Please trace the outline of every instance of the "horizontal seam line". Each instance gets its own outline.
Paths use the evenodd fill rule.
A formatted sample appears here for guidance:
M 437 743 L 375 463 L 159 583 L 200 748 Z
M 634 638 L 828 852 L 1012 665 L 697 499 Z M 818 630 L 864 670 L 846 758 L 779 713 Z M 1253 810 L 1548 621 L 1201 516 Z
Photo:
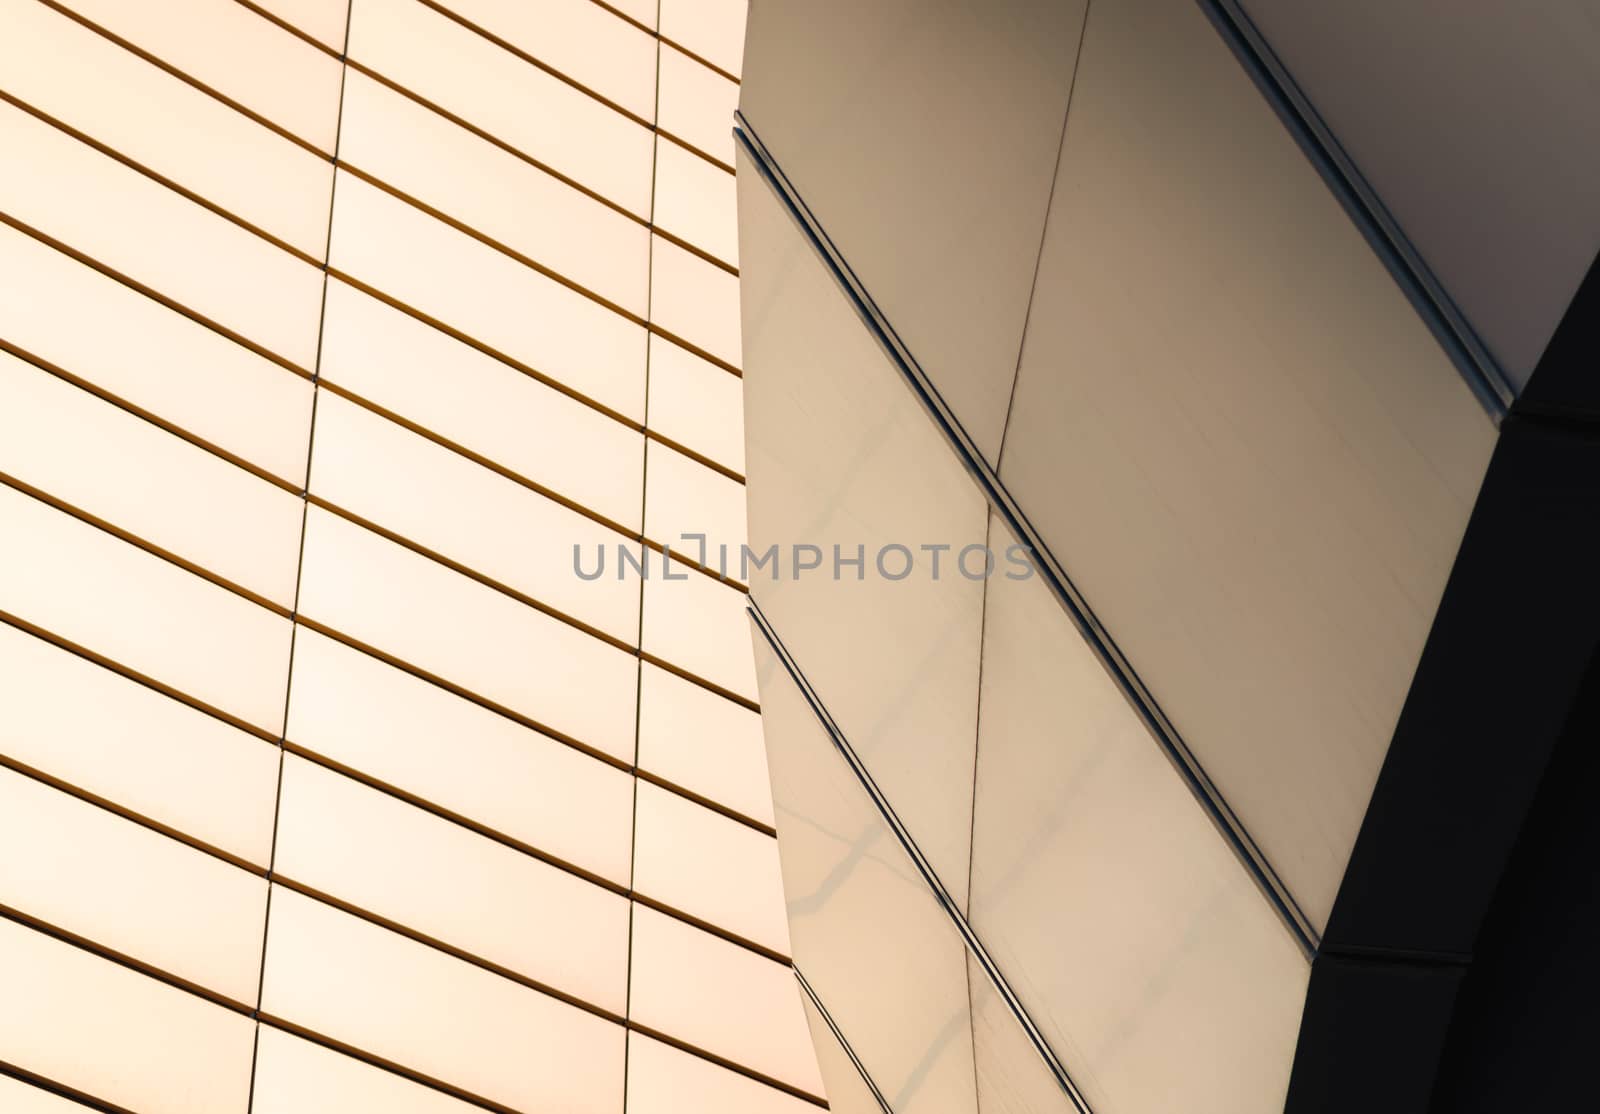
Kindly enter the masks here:
M 136 534 L 6 472 L 0 470 L 0 485 L 7 487 L 152 556 L 284 619 L 292 619 L 292 609 L 266 597 Z
M 41 4 L 107 40 L 177 80 L 225 105 L 290 142 L 327 160 L 332 160 L 332 153 L 319 147 L 291 130 L 236 100 L 184 70 L 83 15 L 56 0 L 38 0 Z
M 313 47 L 335 59 L 342 60 L 342 56 L 339 50 L 318 39 L 309 32 L 286 19 L 249 0 L 234 0 L 242 7 Z M 348 23 L 349 8 L 347 4 L 346 11 L 346 23 Z
M 507 981 L 605 1020 L 626 1031 L 639 1033 L 808 1101 L 817 1102 L 817 1097 L 773 1077 L 666 1032 L 642 1024 L 571 995 L 556 990 L 484 958 L 435 939 L 426 934 L 295 881 L 275 876 L 271 881 L 338 912 L 397 935 Z M 238 1000 L 126 952 L 5 903 L 0 903 L 0 917 L 16 924 L 239 1015 L 273 1024 L 277 1016 Z
M 507 480 L 530 492 L 559 505 L 634 542 L 649 546 L 657 552 L 662 552 L 663 544 L 624 524 L 522 473 L 361 395 L 353 390 L 326 378 L 321 378 L 318 385 L 333 394 Z M 691 567 L 718 582 L 744 590 L 744 585 L 730 577 L 722 577 L 708 567 L 685 559 Z M 666 439 L 652 436 L 651 431 L 643 430 L 645 436 L 677 451 L 684 451 L 681 447 Z M 684 453 L 693 459 L 693 453 Z
M 663 789 L 765 835 L 776 835 L 772 827 L 683 787 L 671 779 L 650 772 L 500 704 L 313 619 L 300 616 L 294 621 L 310 630 L 457 697 L 623 773 L 647 775 L 646 779 Z M 283 736 L 219 708 L 175 686 L 163 682 L 13 613 L 0 610 L 0 622 L 203 714 L 259 740 L 276 746 L 283 740 Z
M 214 443 L 176 423 L 140 406 L 95 383 L 0 336 L 0 350 L 101 400 L 193 446 L 233 465 L 263 481 L 291 494 L 298 495 L 303 491 L 302 486 Z
M 631 324 L 671 342 L 739 379 L 743 370 L 695 342 L 628 309 L 549 266 L 351 163 L 332 159 L 329 164 L 336 172 L 341 169 L 442 225 L 501 254 L 526 269 L 581 296 Z M 1 100 L 201 209 L 305 264 L 377 294 L 377 289 L 357 279 L 192 189 L 65 122 L 0 89 Z M 309 379 L 312 373 L 243 334 L 110 266 L 93 256 L 9 214 L 0 214 L 0 219 L 82 263 Z M 616 420 L 636 425 L 618 412 L 559 380 L 516 361 L 522 367 L 554 388 Z M 645 221 L 641 226 L 728 273 L 738 275 L 712 256 Z M 390 294 L 384 300 L 438 327 L 444 323 L 422 313 Z M 511 359 L 484 344 L 485 350 L 507 363 Z M 468 334 L 452 329 L 452 334 L 464 339 Z
M 375 792 L 398 801 L 622 899 L 638 902 L 678 921 L 786 967 L 793 965 L 791 957 L 674 904 L 617 882 L 475 820 L 325 756 L 286 738 L 282 743 L 284 751 Z M 161 821 L 0 751 L 0 767 L 255 876 L 267 881 L 281 880 L 280 873 Z M 312 894 L 337 905 L 343 900 L 316 889 Z M 670 784 L 661 786 L 666 791 L 675 791 Z M 775 839 L 775 833 L 763 833 Z
M 268 1027 L 314 1043 L 326 1049 L 351 1058 L 475 1106 L 501 1114 L 522 1114 L 526 1113 L 399 1062 L 379 1055 L 258 1008 L 251 1013 L 255 1020 Z
M 759 712 L 759 704 L 675 662 L 643 649 L 492 577 L 315 494 L 303 493 L 304 501 L 504 597 L 631 656 L 640 657 L 707 690 Z M 292 622 L 299 620 L 293 608 L 279 603 L 127 529 L 117 525 L 6 472 L 0 470 L 0 486 L 7 487 L 271 613 Z M 718 580 L 732 590 L 739 591 L 743 586 Z M 685 564 L 716 580 L 715 575 Z
M 242 229 L 291 256 L 320 270 L 324 264 L 322 260 L 189 187 L 60 118 L 56 117 L 0 88 L 0 100 L 55 129 L 104 156 L 161 186 L 201 209 Z M 334 164 L 326 163 L 331 172 Z
M 313 379 L 312 373 L 295 362 L 147 284 L 135 279 L 89 254 L 1 210 L 0 222 L 115 282 L 155 302 L 190 321 L 307 380 Z
M 551 77 L 631 122 L 652 131 L 655 127 L 652 121 L 604 95 L 596 89 L 576 79 L 478 23 L 434 0 L 416 0 L 423 6 L 453 22 L 522 62 Z
M 200 839 L 181 829 L 165 823 L 32 765 L 19 760 L 0 750 L 0 766 L 75 799 L 175 841 L 262 879 L 268 878 L 268 868 Z
M 45 1076 L 13 1062 L 0 1059 L 0 1074 L 64 1099 L 107 1114 L 137 1114 L 137 1112 Z
M 631 542 L 644 545 L 661 554 L 671 543 L 664 544 L 490 458 L 325 378 L 318 384 L 335 395 L 434 444 L 618 534 Z M 55 377 L 116 408 L 283 491 L 298 496 L 306 495 L 306 489 L 221 447 L 182 427 L 0 337 L 0 349 L 41 371 Z M 749 586 L 732 577 L 719 574 L 708 565 L 696 562 L 680 552 L 676 554 L 687 567 L 713 580 L 746 594 Z M 649 430 L 632 430 L 705 465 L 694 452 Z M 40 494 L 42 501 L 55 501 L 47 494 Z M 727 476 L 742 484 L 742 478 Z M 19 481 L 22 487 L 29 488 L 25 481 Z

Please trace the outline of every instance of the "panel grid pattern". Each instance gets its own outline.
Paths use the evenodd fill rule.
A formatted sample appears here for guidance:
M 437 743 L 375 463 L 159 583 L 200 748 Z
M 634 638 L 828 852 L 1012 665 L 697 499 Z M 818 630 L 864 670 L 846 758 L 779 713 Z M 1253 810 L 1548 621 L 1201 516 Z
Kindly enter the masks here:
M 0 681 L 7 713 L 0 725 L 0 953 L 10 1004 L 0 1010 L 0 1073 L 22 1108 L 157 1111 L 798 1111 L 826 1105 L 791 970 L 744 598 L 714 547 L 743 541 L 743 459 L 731 129 L 743 5 L 466 0 L 183 0 L 173 4 L 3 0 L 0 126 L 15 168 L 0 193 Z

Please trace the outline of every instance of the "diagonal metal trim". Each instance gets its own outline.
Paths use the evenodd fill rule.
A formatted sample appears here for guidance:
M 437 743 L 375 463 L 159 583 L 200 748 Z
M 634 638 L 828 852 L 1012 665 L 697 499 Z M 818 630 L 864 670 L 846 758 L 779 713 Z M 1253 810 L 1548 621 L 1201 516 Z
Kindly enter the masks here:
M 857 1072 L 884 1114 L 895 1114 L 891 1107 L 859 1058 L 846 1037 L 819 996 L 800 970 L 796 967 L 794 973 L 802 992 L 811 1003 Z
M 1040 575 L 1221 834 L 1308 959 L 1314 956 L 1321 938 L 1280 876 L 1069 577 L 1061 564 L 893 328 L 741 112 L 736 114 L 735 137 L 832 275 L 864 324 L 878 341 L 995 511 L 1020 541 L 1032 551 Z
M 1238 0 L 1196 0 L 1200 8 L 1347 213 L 1457 369 L 1459 375 L 1497 426 L 1517 396 L 1506 374 L 1384 203 L 1285 67 Z
M 1021 1002 L 921 850 L 800 669 L 753 597 L 748 608 L 754 622 L 834 745 L 909 858 L 962 939 L 970 953 L 1023 1030 L 1055 1080 L 1080 1114 L 1092 1114 L 1090 1107 L 1066 1069 Z

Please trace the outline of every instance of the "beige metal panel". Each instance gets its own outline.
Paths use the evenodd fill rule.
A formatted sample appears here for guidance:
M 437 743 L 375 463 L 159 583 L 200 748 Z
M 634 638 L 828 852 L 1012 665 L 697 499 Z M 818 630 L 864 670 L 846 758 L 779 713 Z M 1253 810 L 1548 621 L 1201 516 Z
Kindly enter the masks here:
M 764 724 L 772 769 L 780 853 L 796 965 L 822 1000 L 896 1114 L 974 1114 L 976 1098 L 964 944 L 951 921 L 816 719 L 808 703 L 762 639 L 758 641 Z M 836 1055 L 824 1055 L 830 1084 L 845 1074 Z
M 726 165 L 732 165 L 734 157 L 733 116 L 739 97 L 739 86 L 665 42 L 660 52 L 657 121 L 660 128 Z
M 673 449 L 659 443 L 649 443 L 646 454 L 645 536 L 671 547 L 675 553 L 733 579 L 742 579 L 740 548 L 748 538 L 744 486 Z
M 75 386 L 9 354 L 0 352 L 0 471 L 289 609 L 294 603 L 302 511 L 300 498 Z
M 125 1108 L 187 1114 L 246 1114 L 255 1023 L 242 1015 L 7 919 L 0 919 L 0 982 L 8 991 L 0 997 L 0 1042 L 9 1063 Z
M 258 1035 L 251 1110 L 255 1114 L 349 1114 L 354 1111 L 382 1111 L 386 1114 L 472 1114 L 481 1109 L 393 1073 L 269 1026 L 261 1026 Z
M 731 584 L 714 579 L 673 557 L 668 561 L 655 551 L 647 551 L 649 574 L 643 589 L 642 649 L 746 699 L 755 700 L 756 688 L 746 621 L 746 596 Z
M 643 435 L 519 371 L 336 279 L 329 283 L 320 365 L 323 379 L 351 391 L 401 417 L 630 528 L 638 528 L 641 512 Z
M 336 138 L 341 67 L 338 60 L 232 0 L 70 0 L 69 8 L 185 74 L 330 154 Z M 292 0 L 302 8 L 310 0 Z
M 587 581 L 575 573 L 574 546 L 588 555 L 597 545 L 615 551 L 620 544 L 639 550 L 627 537 L 331 392 L 319 399 L 312 465 L 312 491 L 342 508 L 630 644 L 638 632 L 639 585 L 610 576 Z
M 751 591 L 957 901 L 965 901 L 983 584 L 955 568 L 963 548 L 984 543 L 987 513 L 983 497 L 762 179 L 746 163 L 740 174 L 745 332 L 751 363 L 746 385 L 751 547 L 759 554 L 775 545 L 781 551 L 779 572 L 751 570 Z M 860 568 L 841 563 L 859 555 Z
M 645 226 L 366 75 L 353 70 L 346 75 L 340 137 L 340 163 L 369 174 L 585 288 L 641 316 L 647 312 L 649 232 Z M 587 0 L 572 0 L 625 27 Z
M 740 76 L 744 49 L 745 27 L 749 0 L 661 0 L 660 33 L 666 37 L 735 76 Z
M 634 785 L 628 773 L 314 631 L 302 628 L 296 632 L 287 735 L 291 742 L 437 806 L 624 886 L 629 880 Z
M 756 4 L 748 37 L 750 78 L 741 89 L 742 110 L 988 460 L 996 461 L 1017 362 L 1086 2 L 1042 3 L 1037 0 L 907 0 L 867 5 L 848 0 L 823 0 L 804 4 Z
M 745 467 L 743 399 L 742 380 L 719 367 L 654 334 L 649 341 L 648 412 L 650 429 L 742 475 Z
M 416 0 L 353 0 L 349 58 L 368 67 L 635 214 L 649 216 L 653 136 L 648 129 Z
M 659 138 L 656 147 L 655 174 L 654 221 L 659 229 L 677 236 L 731 265 L 738 265 L 735 185 L 733 177 L 724 170 L 669 139 Z
M 0 1075 L 0 1102 L 10 1114 L 80 1114 L 93 1108 L 62 1097 L 54 1093 L 7 1075 Z
M 651 322 L 737 368 L 741 362 L 738 278 L 659 236 L 654 236 L 651 251 Z
M 0 769 L 0 904 L 240 1002 L 253 1002 L 259 973 L 267 887 L 266 879 L 10 769 Z
M 148 286 L 307 370 L 314 365 L 322 283 L 320 270 L 13 106 L 0 104 L 0 143 L 15 162 L 31 167 L 29 175 L 7 175 L 0 183 L 0 206 L 8 215 Z
M 270 858 L 279 755 L 269 743 L 9 625 L 0 625 L 0 705 L 7 710 L 0 728 L 0 754 L 250 862 L 265 866 Z
M 809 998 L 801 995 L 822 1075 L 825 1080 L 829 1109 L 837 1114 L 883 1114 L 882 1108 L 846 1051 Z
M 628 1111 L 632 1114 L 816 1114 L 817 1105 L 633 1031 L 628 1037 Z
M 1401 292 L 1199 9 L 1181 0 L 1142 0 L 1094 9 L 1088 25 L 1001 476 L 1311 920 L 1323 926 L 1493 445 L 1495 430 Z
M 5 340 L 294 484 L 304 483 L 312 394 L 311 383 L 198 323 L 14 229 L 0 225 L 0 334 Z M 82 328 L 83 321 L 96 321 L 97 328 Z
M 784 955 L 790 949 L 776 839 L 646 781 L 637 786 L 634 885 L 637 892 Z
M 588 89 L 646 120 L 654 119 L 656 48 L 654 37 L 588 0 L 448 0 L 448 8 L 477 26 L 498 37 Z
M 988 582 L 969 920 L 1095 1111 L 1107 1114 L 1162 1114 L 1175 1108 L 1219 1114 L 1267 1114 L 1282 1110 L 1310 967 L 1294 938 L 1040 577 L 1015 580 L 1000 576 Z M 979 1057 L 987 1061 L 991 1090 L 1020 1097 L 1028 1078 L 1001 1058 L 1038 1061 L 1035 1052 L 1012 1050 L 991 1023 Z M 981 998 L 974 973 L 974 1014 L 1004 1015 L 1004 1005 Z M 1014 540 L 997 521 L 993 533 L 1008 546 Z
M 0 485 L 0 532 L 9 542 L 0 552 L 0 608 L 186 693 L 274 734 L 281 727 L 291 625 L 285 618 L 13 489 Z
M 643 414 L 645 331 L 642 326 L 364 181 L 341 172 L 337 183 L 330 265 L 575 390 L 585 396 L 637 420 Z
M 70 18 L 33 0 L 6 0 L 0 9 L 8 33 L 0 45 L 0 64 L 5 92 L 307 253 L 320 258 L 325 250 L 333 169 L 328 160 L 288 140 Z
M 625 897 L 292 754 L 284 760 L 274 870 L 281 875 L 619 1015 L 626 1007 L 628 904 Z
M 1503 6 L 1484 0 L 1451 4 L 1360 2 L 1334 6 L 1299 0 L 1249 0 L 1244 7 L 1328 127 L 1520 390 L 1524 385 L 1600 246 L 1600 121 L 1593 109 L 1600 100 L 1600 21 L 1585 0 L 1552 0 L 1519 7 L 1511 20 Z
M 979 1114 L 1078 1114 L 1078 1107 L 1071 1101 L 981 965 L 970 952 L 967 957 L 974 1059 Z M 1077 1065 L 1068 1066 L 1076 1084 Z
M 793 977 L 788 967 L 652 909 L 635 904 L 633 918 L 630 1018 L 635 1022 L 684 1041 L 818 1096 L 822 1092 Z
M 612 755 L 630 761 L 634 744 L 637 666 L 630 654 L 314 505 L 308 510 L 300 601 L 300 613 Z
M 772 823 L 771 794 L 759 714 L 648 662 L 642 664 L 640 681 L 639 766 L 689 790 L 768 825 Z
M 262 999 L 263 1011 L 508 1106 L 523 1109 L 557 1109 L 578 1114 L 620 1114 L 623 1096 L 624 1029 L 619 1025 L 293 891 L 274 886 Z

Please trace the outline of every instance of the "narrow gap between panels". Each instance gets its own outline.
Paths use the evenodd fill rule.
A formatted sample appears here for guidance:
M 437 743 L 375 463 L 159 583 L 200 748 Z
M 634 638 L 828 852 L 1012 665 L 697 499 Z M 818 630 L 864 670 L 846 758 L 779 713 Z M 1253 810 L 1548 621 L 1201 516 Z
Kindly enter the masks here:
M 1054 1079 L 1079 1114 L 1092 1114 L 1089 1105 L 1067 1070 L 1021 1002 L 917 844 L 808 681 L 758 604 L 752 599 L 749 611 L 760 633 L 808 705 L 815 718 L 921 876 L 930 893 L 956 929 L 973 959 L 977 962 Z
M 1059 560 L 990 465 L 793 186 L 741 112 L 734 135 L 867 328 L 879 344 L 971 478 L 1014 535 L 1034 554 L 1039 572 L 1075 626 L 1255 882 L 1307 959 L 1314 954 L 1320 937 L 1277 872 L 1069 577 Z

